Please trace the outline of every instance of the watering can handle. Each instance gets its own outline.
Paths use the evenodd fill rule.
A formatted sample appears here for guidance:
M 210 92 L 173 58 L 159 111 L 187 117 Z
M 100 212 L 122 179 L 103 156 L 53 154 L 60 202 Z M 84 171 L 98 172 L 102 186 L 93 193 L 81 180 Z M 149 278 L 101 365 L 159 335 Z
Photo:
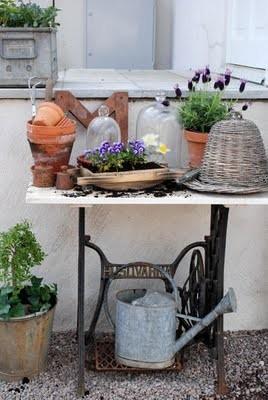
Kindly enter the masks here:
M 173 291 L 174 298 L 177 305 L 178 305 L 178 301 L 179 297 L 178 290 L 175 283 L 174 279 L 165 271 L 160 267 L 152 264 L 150 264 L 150 267 L 157 270 L 168 280 L 172 287 Z M 113 280 L 113 279 L 110 278 L 105 288 L 104 295 L 104 308 L 106 316 L 111 326 L 115 329 L 115 324 L 111 315 L 110 309 L 108 303 L 108 294 L 110 286 Z M 123 270 L 128 268 L 132 264 L 128 264 L 126 265 L 121 267 L 113 274 L 113 278 L 114 278 Z

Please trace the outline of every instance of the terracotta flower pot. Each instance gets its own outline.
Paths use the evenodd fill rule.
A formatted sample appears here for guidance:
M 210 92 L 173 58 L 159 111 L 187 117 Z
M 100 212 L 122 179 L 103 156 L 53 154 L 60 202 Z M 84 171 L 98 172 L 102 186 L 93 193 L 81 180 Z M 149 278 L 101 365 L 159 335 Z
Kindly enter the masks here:
M 54 171 L 53 166 L 45 165 L 37 165 L 31 167 L 32 172 L 33 176 L 33 185 L 37 187 L 53 187 L 55 184 L 56 177 Z
M 63 119 L 65 115 L 62 109 L 56 104 L 52 102 L 42 102 L 38 108 L 37 113 L 35 119 L 34 117 L 33 125 L 44 126 L 55 126 Z
M 33 125 L 31 121 L 28 122 L 27 126 L 27 130 L 28 134 L 33 135 L 38 135 L 38 137 L 49 137 L 63 135 L 67 135 L 72 134 L 74 133 L 76 129 L 76 124 L 74 120 L 68 119 L 68 124 L 53 126 L 41 126 Z
M 68 167 L 69 166 L 62 166 L 61 168 L 61 172 L 58 172 L 56 176 L 56 188 L 59 190 L 68 190 L 73 189 L 74 185 L 73 175 L 72 171 L 75 169 L 73 167 L 70 171 Z
M 76 135 L 76 124 L 70 120 L 70 124 L 64 127 L 48 127 L 34 126 L 29 122 L 27 126 L 27 136 L 31 149 L 35 164 L 36 165 L 44 164 L 52 166 L 55 173 L 59 171 L 62 165 L 68 165 L 70 158 L 73 145 Z
M 208 140 L 208 133 L 196 132 L 185 130 L 184 133 L 186 139 L 188 143 L 189 159 L 189 164 L 190 168 L 198 168 L 201 166 L 205 151 L 206 144 Z

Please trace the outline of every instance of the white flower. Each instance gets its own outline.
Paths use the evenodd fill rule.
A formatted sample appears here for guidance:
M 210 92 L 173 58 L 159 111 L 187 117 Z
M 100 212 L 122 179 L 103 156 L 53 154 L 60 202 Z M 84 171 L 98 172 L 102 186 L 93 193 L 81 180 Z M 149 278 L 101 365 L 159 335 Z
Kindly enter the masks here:
M 159 135 L 152 133 L 147 133 L 142 139 L 145 145 L 145 147 L 154 146 L 152 147 L 157 147 L 159 144 Z

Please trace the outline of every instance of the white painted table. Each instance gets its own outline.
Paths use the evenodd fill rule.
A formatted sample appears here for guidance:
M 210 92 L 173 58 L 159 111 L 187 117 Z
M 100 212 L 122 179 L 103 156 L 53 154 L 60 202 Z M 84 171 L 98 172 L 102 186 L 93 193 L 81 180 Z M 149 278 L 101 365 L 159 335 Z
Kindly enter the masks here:
M 163 197 L 155 197 L 154 194 L 137 193 L 114 196 L 110 193 L 95 192 L 82 196 L 73 191 L 58 191 L 53 188 L 43 189 L 29 186 L 26 196 L 26 203 L 34 205 L 54 205 L 75 207 L 79 208 L 79 244 L 78 267 L 78 339 L 79 357 L 78 392 L 81 397 L 85 393 L 84 376 L 86 341 L 84 317 L 85 275 L 85 246 L 98 252 L 101 257 L 102 265 L 102 276 L 98 304 L 88 334 L 90 338 L 95 329 L 103 301 L 105 285 L 109 279 L 116 279 L 114 271 L 118 271 L 119 264 L 113 264 L 109 263 L 102 251 L 90 241 L 90 236 L 85 235 L 85 208 L 97 205 L 160 205 L 164 206 L 173 205 L 211 205 L 211 220 L 210 235 L 205 237 L 204 241 L 192 243 L 183 250 L 172 264 L 166 265 L 158 265 L 170 272 L 171 276 L 175 275 L 176 269 L 184 256 L 190 251 L 199 252 L 201 257 L 200 248 L 205 252 L 204 272 L 205 290 L 206 294 L 204 299 L 207 312 L 221 299 L 224 293 L 224 267 L 226 236 L 228 217 L 228 207 L 244 205 L 268 205 L 268 193 L 245 195 L 231 195 L 201 194 L 186 190 L 174 192 Z M 223 320 L 222 315 L 210 329 L 210 344 L 214 346 L 216 351 L 218 382 L 218 393 L 223 394 L 227 391 L 225 380 L 224 365 Z M 136 264 L 145 270 L 148 266 L 152 271 L 153 264 L 135 263 L 123 266 L 131 269 Z M 201 266 L 204 264 L 201 259 Z M 192 293 L 190 288 L 188 293 Z
M 26 203 L 31 204 L 44 204 L 80 207 L 90 207 L 94 205 L 214 205 L 223 204 L 227 206 L 233 206 L 238 205 L 242 206 L 247 205 L 268 205 L 268 193 L 253 194 L 247 195 L 229 195 L 207 194 L 203 194 L 187 190 L 175 192 L 174 194 L 163 197 L 155 197 L 152 195 L 137 194 L 118 197 L 109 197 L 99 192 L 94 192 L 84 197 L 69 197 L 74 191 L 58 191 L 53 188 L 46 189 L 29 186 L 26 195 Z M 68 197 L 64 196 L 65 193 Z

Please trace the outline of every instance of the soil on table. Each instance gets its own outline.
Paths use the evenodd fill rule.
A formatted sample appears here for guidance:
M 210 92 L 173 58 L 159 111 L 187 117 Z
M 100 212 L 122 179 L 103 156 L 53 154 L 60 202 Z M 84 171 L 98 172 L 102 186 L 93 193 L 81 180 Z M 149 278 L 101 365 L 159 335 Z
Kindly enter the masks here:
M 145 189 L 140 191 L 130 189 L 125 191 L 108 191 L 101 189 L 99 189 L 91 185 L 87 186 L 76 186 L 71 193 L 63 193 L 63 196 L 68 197 L 75 198 L 80 197 L 84 197 L 88 195 L 92 195 L 97 198 L 99 197 L 112 198 L 117 198 L 121 197 L 125 198 L 142 197 L 160 197 L 170 197 L 175 194 L 180 194 L 186 197 L 192 196 L 184 190 L 186 189 L 181 185 L 177 184 L 176 181 L 167 181 L 163 183 L 152 188 Z

